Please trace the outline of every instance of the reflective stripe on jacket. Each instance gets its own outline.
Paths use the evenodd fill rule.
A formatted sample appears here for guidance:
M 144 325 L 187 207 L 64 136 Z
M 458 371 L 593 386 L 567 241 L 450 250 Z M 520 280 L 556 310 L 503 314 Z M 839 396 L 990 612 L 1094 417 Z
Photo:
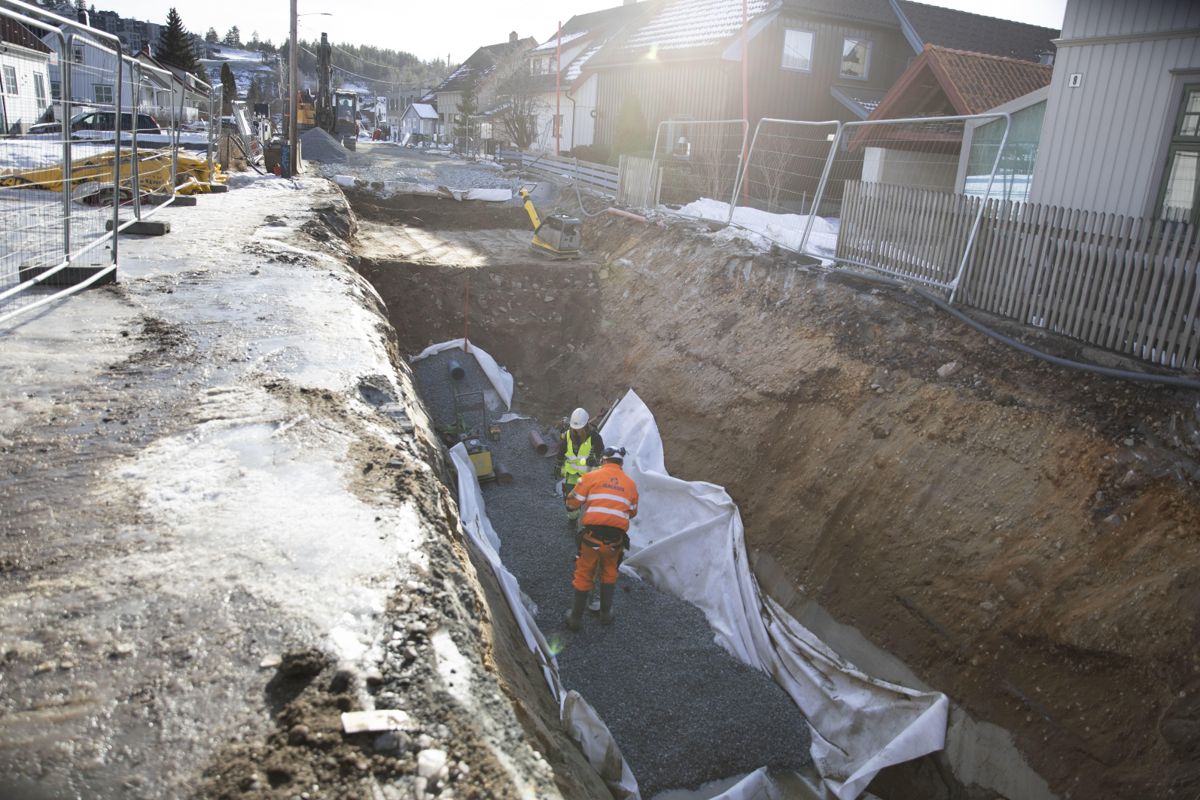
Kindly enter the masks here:
M 566 500 L 567 506 L 572 509 L 584 506 L 580 525 L 606 525 L 628 531 L 631 519 L 637 515 L 638 493 L 634 481 L 624 473 L 620 465 L 610 461 L 583 476 Z
M 592 451 L 593 436 L 589 433 L 579 447 L 578 452 L 574 452 L 574 442 L 569 430 L 564 435 L 564 459 L 562 469 L 562 477 L 569 482 L 578 481 L 580 477 L 588 472 L 587 459 Z

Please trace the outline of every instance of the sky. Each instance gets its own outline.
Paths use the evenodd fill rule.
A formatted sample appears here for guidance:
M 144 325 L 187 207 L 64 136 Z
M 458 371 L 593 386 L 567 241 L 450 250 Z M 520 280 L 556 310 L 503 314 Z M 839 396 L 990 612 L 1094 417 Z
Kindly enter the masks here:
M 450 57 L 452 64 L 466 59 L 477 47 L 507 40 L 510 30 L 543 41 L 552 36 L 559 21 L 565 22 L 574 14 L 591 12 L 616 5 L 620 0 L 454 0 L 442 3 L 423 0 L 298 0 L 300 39 L 316 39 L 324 30 L 335 43 L 367 44 L 410 52 L 425 60 Z M 230 26 L 237 25 L 244 41 L 255 31 L 278 44 L 288 37 L 289 0 L 92 0 L 98 9 L 115 11 L 123 16 L 163 23 L 168 5 L 175 5 L 189 31 L 202 35 L 212 26 L 223 36 Z M 1002 5 L 992 0 L 922 0 L 926 3 L 1055 28 L 1061 27 L 1066 0 L 1007 0 Z M 322 11 L 332 16 L 318 16 Z

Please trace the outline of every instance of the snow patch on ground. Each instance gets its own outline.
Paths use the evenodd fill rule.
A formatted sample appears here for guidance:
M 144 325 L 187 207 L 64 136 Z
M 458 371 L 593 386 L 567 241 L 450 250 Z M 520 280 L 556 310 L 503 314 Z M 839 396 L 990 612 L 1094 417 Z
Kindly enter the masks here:
M 751 208 L 739 206 L 734 209 L 731 223 L 751 235 L 741 237 L 764 249 L 769 248 L 769 242 L 798 252 L 805 227 L 809 219 L 808 215 L 770 213 Z M 835 255 L 839 220 L 815 217 L 806 250 L 810 253 L 818 256 L 831 257 Z M 729 204 L 708 198 L 702 198 L 679 209 L 677 213 L 683 216 L 725 223 L 729 218 Z M 739 236 L 734 233 L 727 233 L 726 238 Z

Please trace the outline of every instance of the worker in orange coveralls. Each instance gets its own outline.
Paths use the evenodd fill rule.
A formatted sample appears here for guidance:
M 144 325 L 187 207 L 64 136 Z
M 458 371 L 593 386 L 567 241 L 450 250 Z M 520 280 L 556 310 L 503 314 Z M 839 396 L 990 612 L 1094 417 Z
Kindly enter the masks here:
M 565 500 L 568 509 L 582 508 L 582 532 L 576 558 L 573 584 L 574 592 L 573 606 L 566 620 L 567 627 L 573 631 L 580 629 L 582 616 L 594 583 L 594 574 L 599 563 L 601 575 L 600 604 L 601 623 L 607 625 L 615 619 L 612 608 L 620 561 L 629 544 L 628 531 L 631 519 L 636 516 L 638 508 L 638 494 L 635 482 L 622 470 L 625 448 L 606 447 L 600 467 L 585 474 Z

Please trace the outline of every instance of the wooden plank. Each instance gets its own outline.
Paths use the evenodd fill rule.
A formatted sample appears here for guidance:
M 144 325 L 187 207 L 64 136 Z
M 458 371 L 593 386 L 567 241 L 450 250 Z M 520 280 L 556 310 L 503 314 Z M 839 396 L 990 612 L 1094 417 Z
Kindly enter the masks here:
M 1178 366 L 1181 360 L 1179 336 L 1183 328 L 1184 305 L 1187 297 L 1186 290 L 1196 272 L 1196 265 L 1200 258 L 1200 225 L 1191 225 L 1189 233 L 1189 239 L 1185 247 L 1180 251 L 1170 295 L 1168 299 L 1161 326 L 1158 344 L 1162 357 L 1160 362 L 1170 366 Z
M 995 289 L 995 264 L 1004 244 L 1002 233 L 1003 214 L 1008 205 L 1008 201 L 992 198 L 985 205 L 981 235 L 977 251 L 980 257 L 976 260 L 976 264 L 964 278 L 963 283 L 967 289 L 970 303 L 979 308 L 990 309 Z
M 1102 284 L 1112 251 L 1117 245 L 1124 221 L 1124 216 L 1109 212 L 1102 215 L 1091 244 L 1091 257 L 1077 303 L 1079 307 L 1070 322 L 1070 336 L 1090 342 L 1089 333 L 1097 317 L 1101 300 L 1104 296 Z
M 849 240 L 854 234 L 857 210 L 855 199 L 856 188 L 848 183 L 843 189 L 843 207 L 838 230 L 835 249 L 835 258 L 848 258 Z
M 1130 307 L 1124 339 L 1126 343 L 1125 351 L 1143 357 L 1149 355 L 1144 336 L 1147 319 L 1150 315 L 1150 295 L 1158 281 L 1162 266 L 1168 254 L 1173 248 L 1179 230 L 1178 223 L 1164 222 L 1152 252 L 1148 252 L 1137 286 L 1137 293 L 1131 293 L 1133 301 Z
M 1057 236 L 1053 256 L 1053 266 L 1045 294 L 1044 318 L 1046 330 L 1058 332 L 1056 322 L 1061 306 L 1065 287 L 1069 279 L 1071 264 L 1076 245 L 1077 234 L 1087 215 L 1078 209 L 1067 209 L 1064 222 Z
M 1005 299 L 1005 292 L 1009 285 L 1013 269 L 1013 252 L 1019 247 L 1018 227 L 1026 205 L 1009 200 L 1004 200 L 1001 206 L 997 232 L 998 245 L 994 251 L 991 268 L 992 274 L 992 290 L 986 309 L 994 313 L 1001 313 Z
M 1106 214 L 1095 212 L 1087 212 L 1083 227 L 1076 241 L 1076 249 L 1071 264 L 1068 281 L 1064 287 L 1063 302 L 1060 308 L 1057 324 L 1060 331 L 1065 335 L 1071 336 L 1072 326 L 1079 314 L 1081 298 L 1095 260 L 1095 242 L 1098 230 L 1103 226 Z
M 1181 321 L 1180 336 L 1180 348 L 1183 355 L 1180 364 L 1181 368 L 1189 369 L 1196 368 L 1200 359 L 1200 327 L 1197 323 L 1197 315 L 1200 310 L 1200 241 L 1197 245 L 1197 255 L 1191 266 L 1191 301 L 1187 312 Z
M 1111 348 L 1110 342 L 1115 341 L 1120 322 L 1121 303 L 1128 284 L 1136 249 L 1147 240 L 1152 223 L 1150 219 L 1133 218 L 1128 239 L 1121 244 L 1121 248 L 1115 253 L 1112 276 L 1105 289 L 1106 293 L 1105 302 L 1101 316 L 1102 330 L 1093 340 L 1104 347 Z
M 1177 259 L 1189 250 L 1195 226 L 1189 223 L 1180 223 L 1175 230 L 1172 245 L 1152 280 L 1147 300 L 1145 321 L 1138 334 L 1146 351 L 1144 357 L 1157 363 L 1163 363 L 1160 343 L 1163 337 L 1160 330 L 1162 323 L 1166 299 L 1177 272 Z M 1156 346 L 1161 351 L 1155 356 Z
M 992 251 L 994 230 L 993 219 L 998 203 L 994 198 L 983 202 L 983 211 L 972 254 L 958 284 L 958 298 L 961 303 L 979 307 L 986 294 L 987 264 Z
M 1045 254 L 1053 239 L 1051 234 L 1056 216 L 1061 215 L 1062 209 L 1046 205 L 1034 228 L 1029 270 L 1025 277 L 1017 319 L 1024 324 L 1036 324 L 1032 321 L 1038 317 L 1040 302 L 1038 294 L 1042 286 L 1045 270 L 1044 264 L 1047 258 Z
M 1029 229 L 1038 212 L 1039 204 L 1027 202 L 1020 206 L 1017 217 L 1011 226 L 1010 240 L 1004 260 L 1001 264 L 1001 293 L 997 312 L 1010 317 L 1014 316 L 1019 290 L 1028 261 L 1027 248 L 1029 237 Z
M 1130 317 L 1136 317 L 1136 298 L 1139 285 L 1143 283 L 1146 270 L 1146 263 L 1152 256 L 1149 250 L 1162 240 L 1163 220 L 1157 219 L 1149 222 L 1137 246 L 1130 251 L 1130 257 L 1125 264 L 1127 268 L 1118 296 L 1118 306 L 1107 344 L 1107 348 L 1127 353 L 1132 350 L 1129 333 Z
M 968 196 L 965 203 L 965 224 L 963 249 L 958 258 L 951 266 L 946 282 L 952 282 L 957 275 L 961 264 L 964 278 L 969 274 L 976 253 L 981 245 L 981 239 L 984 235 L 984 220 L 980 213 L 983 202 L 982 198 L 974 196 Z M 972 241 L 971 234 L 975 230 L 975 237 Z M 968 244 L 972 249 L 967 253 Z M 978 227 L 975 226 L 978 217 Z
M 1060 333 L 1065 333 L 1064 318 L 1070 309 L 1072 291 L 1077 280 L 1084 243 L 1088 232 L 1095 223 L 1095 212 L 1079 210 L 1075 212 L 1065 234 L 1058 278 L 1058 282 L 1048 320 L 1048 328 Z
M 926 227 L 930 212 L 937 200 L 929 190 L 913 189 L 911 193 L 915 203 L 910 207 L 906 227 L 910 232 L 910 244 L 908 248 L 907 260 L 909 264 L 908 272 L 922 278 L 929 279 L 935 275 L 935 265 L 930 262 L 929 240 Z
M 1172 295 L 1171 302 L 1173 317 L 1168 326 L 1163 348 L 1172 355 L 1171 364 L 1178 368 L 1184 368 L 1184 359 L 1188 344 L 1187 331 L 1187 313 L 1188 300 L 1196 290 L 1200 274 L 1200 229 L 1198 229 L 1190 249 L 1181 260 L 1181 271 L 1177 295 Z

